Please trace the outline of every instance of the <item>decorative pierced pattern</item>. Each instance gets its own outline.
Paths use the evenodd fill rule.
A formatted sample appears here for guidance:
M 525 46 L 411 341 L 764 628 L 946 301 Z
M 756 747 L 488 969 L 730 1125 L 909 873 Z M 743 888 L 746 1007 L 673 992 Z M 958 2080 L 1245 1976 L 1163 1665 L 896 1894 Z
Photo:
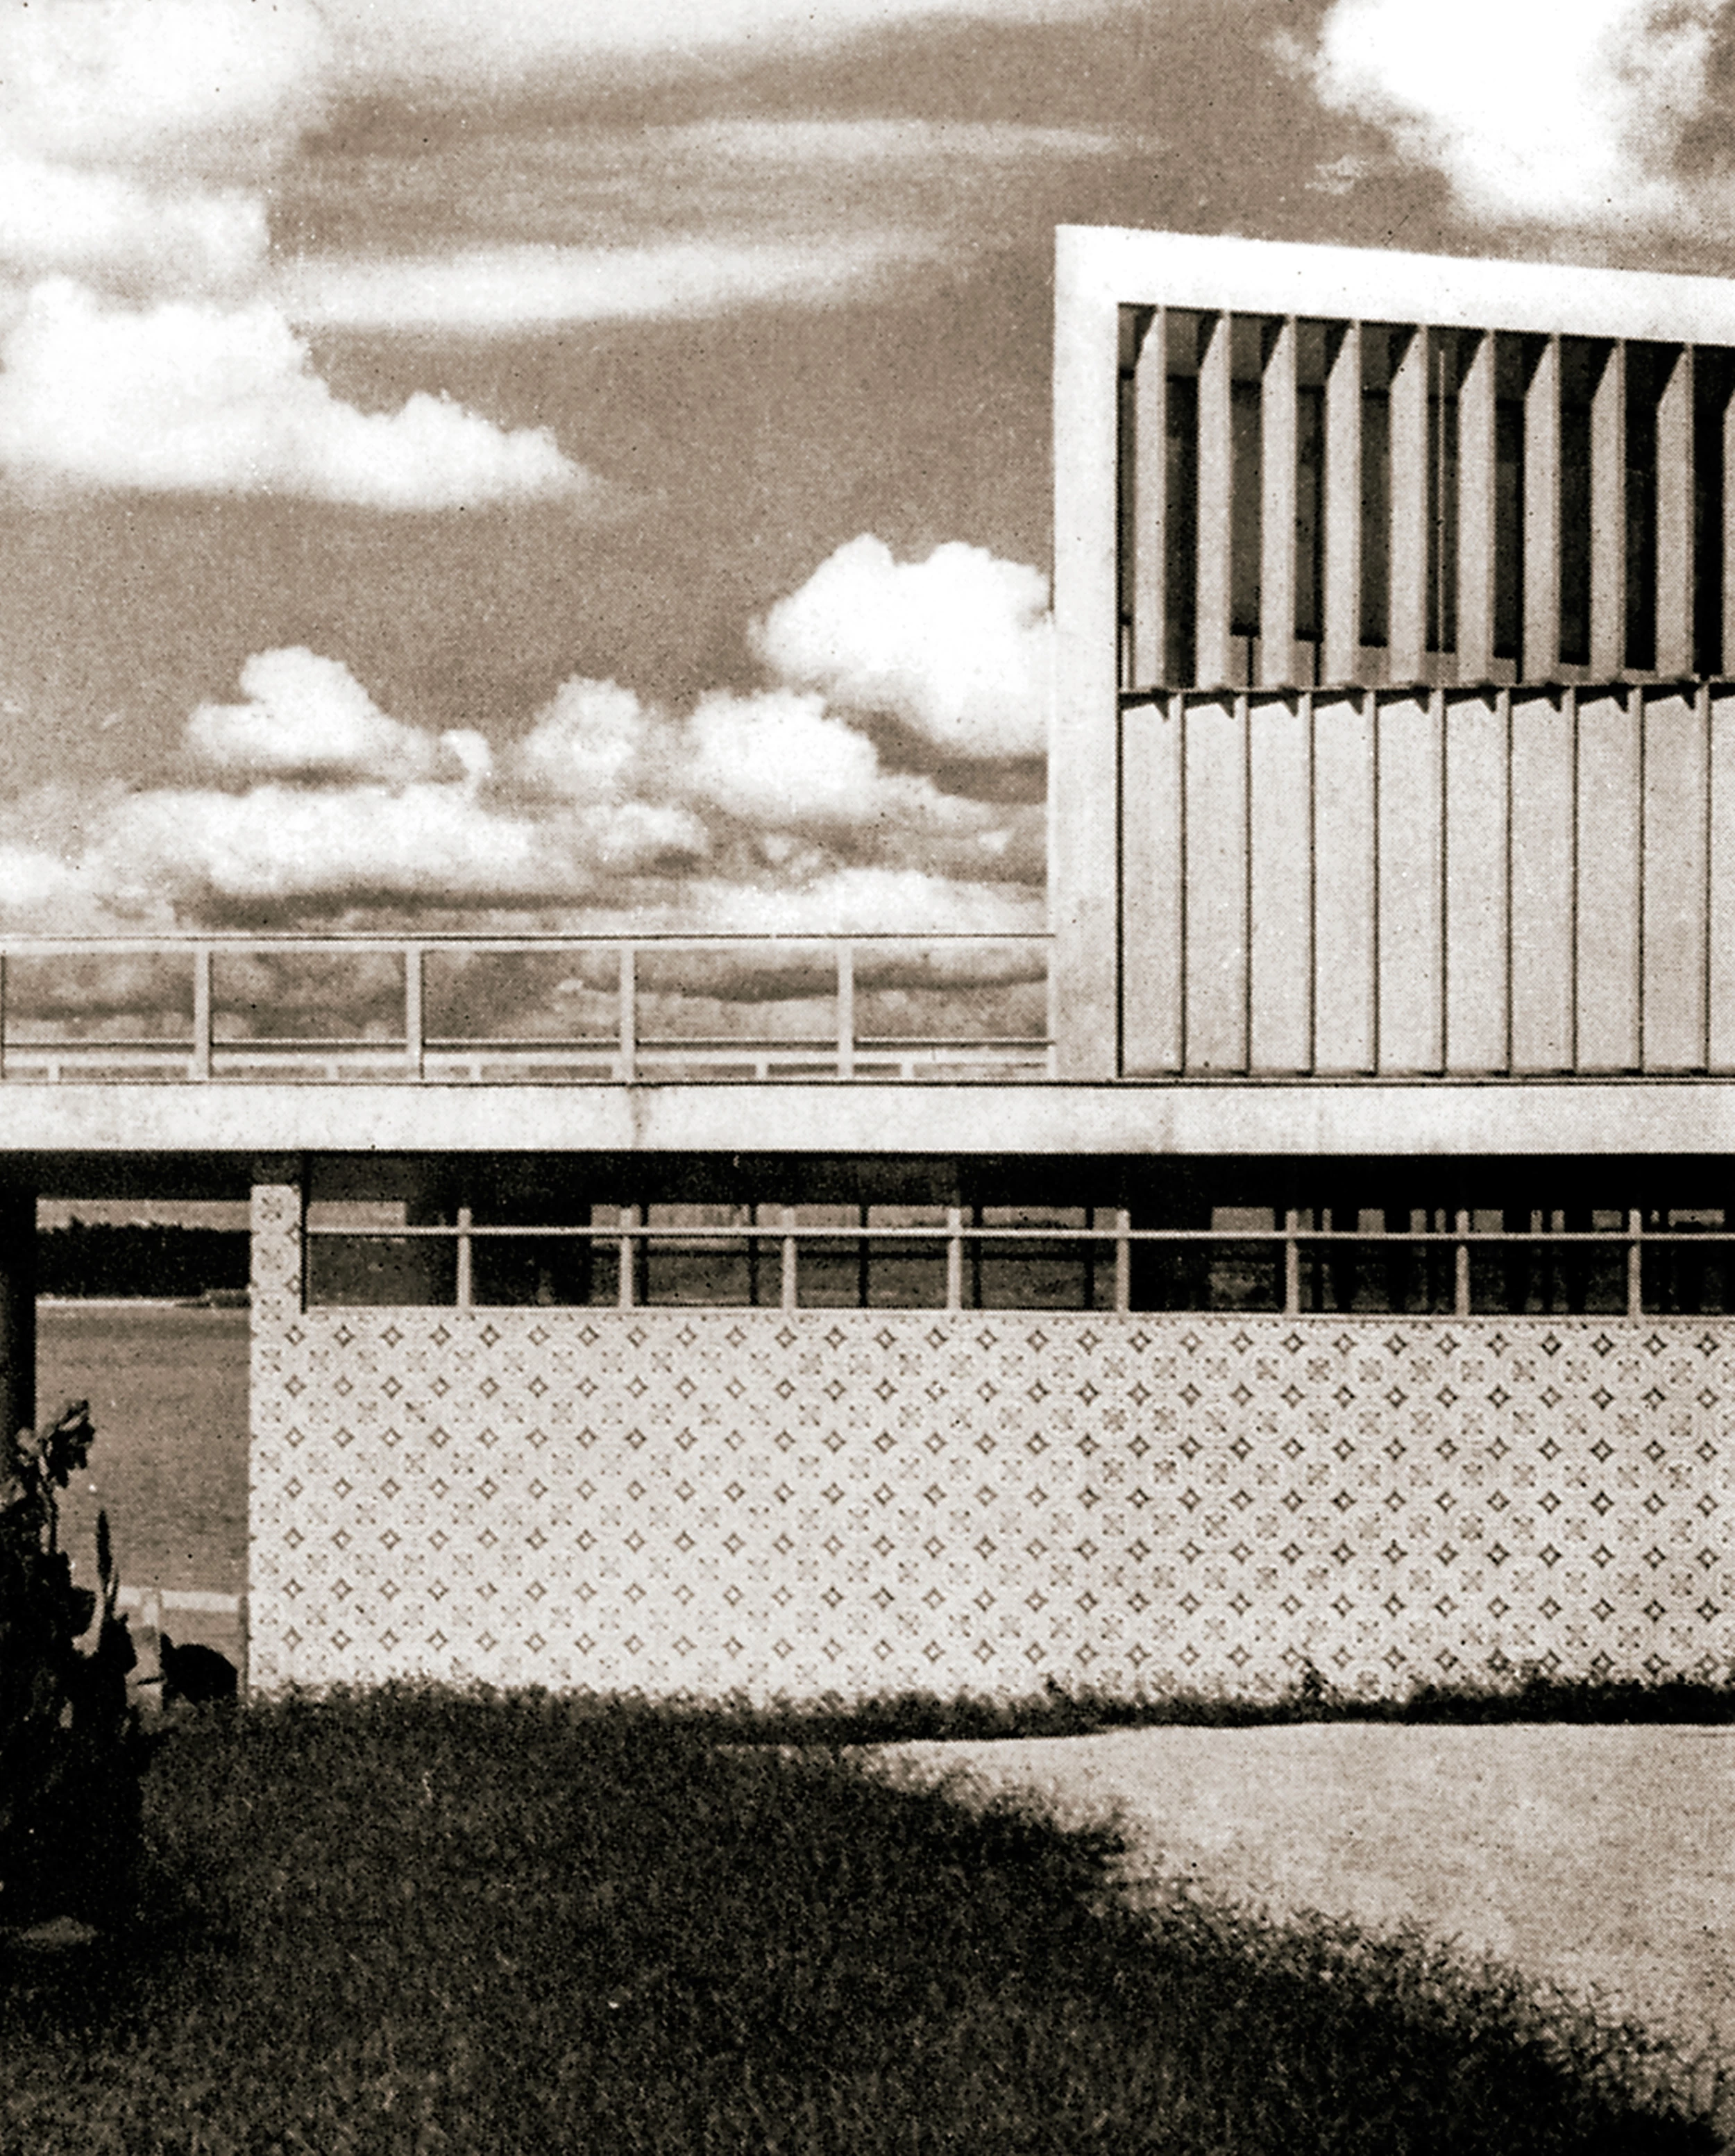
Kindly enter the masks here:
M 1013 1696 L 1052 1679 L 1126 1692 L 1182 1685 L 1252 1694 L 1288 1684 L 1309 1661 L 1335 1682 L 1373 1691 L 1532 1662 L 1563 1673 L 1722 1675 L 1735 1659 L 1735 1323 L 1706 1320 L 1310 1318 L 998 1312 L 300 1309 L 296 1194 L 275 1186 L 255 1192 L 250 1646 L 254 1681 L 267 1688 L 413 1675 L 667 1694 L 849 1697 L 905 1688 Z

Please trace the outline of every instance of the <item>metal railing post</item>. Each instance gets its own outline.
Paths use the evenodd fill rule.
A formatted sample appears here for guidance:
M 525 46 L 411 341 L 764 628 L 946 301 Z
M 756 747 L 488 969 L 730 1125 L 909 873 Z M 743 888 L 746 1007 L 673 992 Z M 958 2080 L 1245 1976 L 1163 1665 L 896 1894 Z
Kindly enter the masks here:
M 837 1076 L 841 1080 L 854 1080 L 855 1074 L 855 954 L 853 943 L 841 942 L 836 947 Z
M 1644 1316 L 1642 1235 L 1643 1214 L 1640 1209 L 1630 1208 L 1627 1217 L 1628 1250 L 1627 1255 L 1627 1316 L 1636 1319 Z
M 190 1075 L 195 1082 L 208 1081 L 212 1074 L 212 949 L 208 944 L 196 945 L 192 955 L 192 1054 Z
M 1467 1319 L 1471 1314 L 1471 1276 L 1470 1245 L 1466 1240 L 1460 1240 L 1455 1246 L 1455 1276 L 1454 1316 Z M 1468 1235 L 1471 1227 L 1471 1214 L 1467 1209 L 1459 1209 L 1455 1214 L 1455 1231 L 1460 1239 Z
M 954 1205 L 947 1209 L 947 1227 L 946 1296 L 946 1309 L 957 1312 L 962 1307 L 963 1243 L 962 1235 L 962 1208 Z
M 1117 1313 L 1129 1313 L 1132 1306 L 1131 1240 L 1131 1213 L 1127 1209 L 1118 1209 L 1115 1214 L 1114 1271 L 1113 1277 L 1113 1307 Z
M 623 945 L 619 957 L 619 1081 L 624 1084 L 635 1083 L 637 1055 L 636 954 L 634 946 Z
M 784 1311 L 793 1311 L 798 1307 L 798 1245 L 793 1235 L 786 1233 L 781 1245 L 782 1260 L 780 1304 Z M 795 1209 L 787 1206 L 782 1209 L 782 1224 L 786 1230 L 793 1229 L 796 1223 Z
M 404 972 L 404 1004 L 406 1060 L 408 1075 L 413 1081 L 422 1081 L 425 1075 L 425 1026 L 424 1015 L 425 950 L 419 945 L 407 946 L 403 953 Z
M 636 1276 L 639 1241 L 633 1235 L 624 1234 L 619 1242 L 617 1305 L 624 1310 L 636 1306 Z M 640 1225 L 640 1209 L 633 1206 L 620 1209 L 619 1224 L 623 1230 Z
M 472 1210 L 468 1205 L 461 1205 L 456 1211 L 456 1272 L 455 1300 L 458 1309 L 470 1309 L 473 1304 L 473 1247 L 470 1231 L 472 1225 Z

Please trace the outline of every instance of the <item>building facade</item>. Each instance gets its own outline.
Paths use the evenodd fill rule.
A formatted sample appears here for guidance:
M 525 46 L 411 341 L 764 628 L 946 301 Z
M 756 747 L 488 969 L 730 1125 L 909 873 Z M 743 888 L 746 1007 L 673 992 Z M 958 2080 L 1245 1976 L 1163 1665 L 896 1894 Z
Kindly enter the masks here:
M 1735 485 L 1724 486 L 1735 360 L 1735 288 L 1718 282 L 1076 228 L 1059 234 L 1055 366 L 1057 681 L 1051 740 L 1050 937 L 773 946 L 438 942 L 366 948 L 402 1014 L 335 1043 L 225 1025 L 223 969 L 259 962 L 256 939 L 193 945 L 185 1019 L 133 1040 L 8 1036 L 10 1167 L 18 1189 L 252 1192 L 254 1260 L 249 1677 L 259 1687 L 429 1676 L 680 1695 L 848 1699 L 911 1689 L 1013 1697 L 1043 1685 L 1269 1693 L 1307 1671 L 1364 1691 L 1509 1671 L 1722 1676 L 1735 1661 Z M 567 1015 L 516 1033 L 454 1017 L 463 981 L 508 963 L 556 967 Z

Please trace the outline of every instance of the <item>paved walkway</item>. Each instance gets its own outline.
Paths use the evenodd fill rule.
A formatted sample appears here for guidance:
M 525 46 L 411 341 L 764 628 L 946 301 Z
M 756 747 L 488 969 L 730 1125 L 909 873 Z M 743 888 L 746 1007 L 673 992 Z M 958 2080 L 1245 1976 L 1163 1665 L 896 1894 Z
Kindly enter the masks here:
M 1735 1728 L 1520 1727 L 1440 1727 L 1347 1723 L 1248 1730 L 1127 1729 L 1083 1738 L 887 1747 L 880 1755 L 931 1774 L 962 1766 L 985 1787 L 1039 1790 L 1072 1819 L 1121 1810 L 1143 1876 L 1187 1876 L 1281 1914 L 1311 1908 L 1383 1928 L 1409 1918 L 1432 1936 L 1543 1977 L 1735 2064 Z

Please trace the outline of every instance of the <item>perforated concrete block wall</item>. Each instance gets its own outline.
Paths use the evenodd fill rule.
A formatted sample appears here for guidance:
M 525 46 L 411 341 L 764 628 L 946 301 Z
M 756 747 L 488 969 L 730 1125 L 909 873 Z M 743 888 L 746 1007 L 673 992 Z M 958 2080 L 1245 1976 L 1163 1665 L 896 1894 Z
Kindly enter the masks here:
M 1017 1697 L 1053 1680 L 1126 1693 L 1186 1686 L 1255 1695 L 1291 1683 L 1308 1662 L 1339 1685 L 1382 1691 L 1522 1663 L 1603 1675 L 1722 1674 L 1735 1658 L 1735 1323 L 1700 1320 L 1363 1318 L 880 1311 L 302 1309 L 298 1193 L 275 1185 L 254 1193 L 250 1676 L 263 1689 L 411 1676 L 670 1694 L 856 1697 L 907 1689 Z

